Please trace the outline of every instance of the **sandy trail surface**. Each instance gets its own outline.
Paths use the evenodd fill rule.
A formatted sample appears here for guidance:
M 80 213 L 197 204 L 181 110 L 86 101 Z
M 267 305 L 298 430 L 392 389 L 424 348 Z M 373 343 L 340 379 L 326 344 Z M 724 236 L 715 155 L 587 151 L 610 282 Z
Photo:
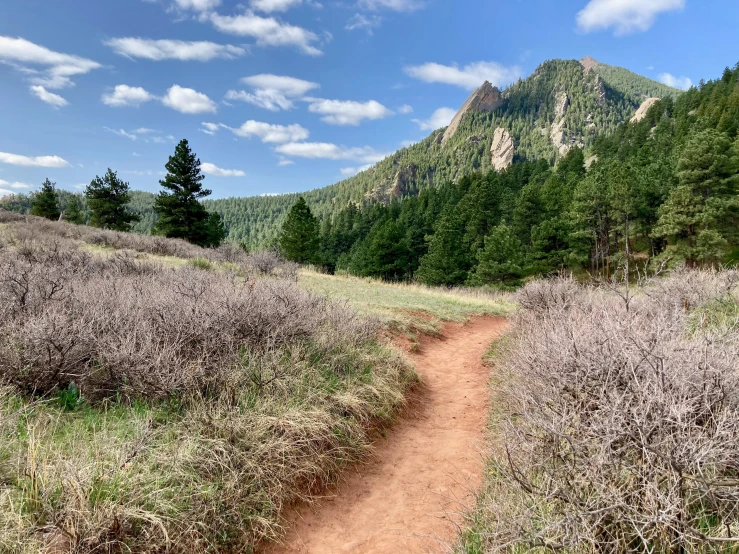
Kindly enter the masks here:
M 481 484 L 484 470 L 481 450 L 484 446 L 489 397 L 488 388 L 489 371 L 482 363 L 483 356 L 492 342 L 506 330 L 507 322 L 502 318 L 477 318 L 466 325 L 449 324 L 444 328 L 441 338 L 422 338 L 419 351 L 409 354 L 423 383 L 412 395 L 408 408 L 403 416 L 376 445 L 370 463 L 354 468 L 342 483 L 313 505 L 292 509 L 286 514 L 289 532 L 283 543 L 266 548 L 268 554 L 298 553 L 313 554 L 351 553 L 360 554 L 410 554 L 449 551 L 445 543 L 453 541 L 461 518 L 460 512 L 474 504 L 475 492 Z

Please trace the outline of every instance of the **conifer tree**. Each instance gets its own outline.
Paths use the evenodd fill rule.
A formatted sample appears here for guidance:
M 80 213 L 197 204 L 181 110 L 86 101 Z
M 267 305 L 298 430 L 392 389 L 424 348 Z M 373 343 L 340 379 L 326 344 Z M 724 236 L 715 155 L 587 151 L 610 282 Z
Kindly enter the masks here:
M 76 196 L 72 196 L 69 200 L 65 211 L 64 220 L 70 223 L 80 225 L 84 223 L 84 215 L 81 208 L 80 201 Z
M 57 193 L 55 187 L 55 183 L 53 183 L 47 178 L 43 184 L 40 191 L 33 195 L 30 214 L 52 220 L 58 220 L 60 216 L 60 212 Z
M 125 232 L 130 232 L 132 223 L 139 221 L 139 216 L 129 211 L 126 206 L 130 200 L 129 184 L 118 178 L 117 174 L 109 168 L 103 177 L 96 176 L 86 188 L 85 193 L 91 213 L 90 224 L 95 227 Z
M 463 246 L 464 223 L 455 210 L 442 216 L 435 233 L 430 239 L 428 252 L 421 260 L 417 275 L 419 280 L 425 284 L 434 286 L 443 285 L 455 285 L 462 284 L 467 278 L 470 265 L 470 254 Z
M 653 233 L 654 237 L 662 237 L 668 240 L 667 255 L 675 255 L 691 266 L 717 262 L 724 253 L 727 242 L 727 235 L 733 231 L 733 222 L 739 208 L 736 195 L 739 178 L 739 159 L 727 136 L 714 129 L 706 129 L 698 133 L 687 142 L 678 163 L 679 186 L 671 191 L 667 200 L 659 209 L 660 218 Z
M 219 214 L 209 214 L 200 200 L 210 195 L 212 191 L 202 188 L 202 182 L 205 177 L 201 171 L 201 162 L 189 147 L 188 141 L 183 139 L 176 147 L 174 155 L 170 157 L 165 166 L 168 172 L 160 184 L 165 190 L 160 192 L 155 201 L 154 210 L 159 216 L 154 232 L 172 238 L 180 238 L 201 246 L 218 246 L 225 238 L 226 232 Z
M 317 261 L 319 250 L 319 224 L 303 197 L 300 197 L 291 209 L 283 226 L 279 239 L 280 251 L 286 259 L 299 263 L 312 263 Z
M 524 257 L 521 243 L 507 224 L 503 223 L 493 229 L 491 233 L 484 239 L 484 248 L 478 252 L 478 265 L 469 280 L 471 285 L 482 285 L 500 282 L 514 282 L 523 276 Z

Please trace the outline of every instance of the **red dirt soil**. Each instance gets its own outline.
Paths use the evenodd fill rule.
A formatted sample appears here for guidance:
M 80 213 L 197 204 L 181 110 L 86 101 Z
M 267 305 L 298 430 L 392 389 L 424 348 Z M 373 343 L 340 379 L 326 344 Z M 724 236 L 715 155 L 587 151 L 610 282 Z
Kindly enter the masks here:
M 385 438 L 375 443 L 373 460 L 353 470 L 341 485 L 313 505 L 300 507 L 287 513 L 288 533 L 283 543 L 266 548 L 269 554 L 297 553 L 308 554 L 354 553 L 359 554 L 409 554 L 448 551 L 462 520 L 461 513 L 474 505 L 474 496 L 482 482 L 484 463 L 480 451 L 484 447 L 489 399 L 488 383 L 489 371 L 481 361 L 490 344 L 507 329 L 507 321 L 501 318 L 477 318 L 466 325 L 447 324 L 440 338 L 423 337 L 418 352 L 409 354 L 423 383 L 412 393 L 407 411 Z

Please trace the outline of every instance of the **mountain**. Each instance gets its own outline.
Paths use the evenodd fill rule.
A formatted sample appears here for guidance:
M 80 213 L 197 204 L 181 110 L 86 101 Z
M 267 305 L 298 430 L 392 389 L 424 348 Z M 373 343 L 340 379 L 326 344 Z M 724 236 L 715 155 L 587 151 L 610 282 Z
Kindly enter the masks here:
M 422 141 L 394 153 L 371 168 L 341 182 L 302 194 L 318 216 L 327 217 L 352 202 L 361 205 L 414 195 L 426 187 L 434 187 L 476 171 L 503 170 L 516 160 L 545 159 L 554 164 L 575 146 L 587 151 L 597 137 L 610 134 L 622 123 L 631 119 L 645 102 L 654 102 L 654 98 L 676 98 L 681 92 L 624 69 L 607 65 L 588 57 L 579 60 L 551 60 L 540 65 L 528 78 L 520 80 L 503 91 L 486 82 L 471 94 L 447 128 L 438 130 Z M 299 196 L 294 194 L 274 197 L 233 198 L 205 201 L 207 209 L 220 213 L 229 231 L 229 239 L 253 246 L 267 243 L 275 237 L 288 210 Z M 135 230 L 146 233 L 153 223 L 153 197 L 141 192 L 131 206 L 144 217 Z

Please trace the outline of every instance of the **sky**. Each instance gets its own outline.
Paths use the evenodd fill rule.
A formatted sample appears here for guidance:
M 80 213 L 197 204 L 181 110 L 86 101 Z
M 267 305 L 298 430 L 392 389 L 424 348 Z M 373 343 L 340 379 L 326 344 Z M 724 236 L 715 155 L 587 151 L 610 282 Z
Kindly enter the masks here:
M 739 2 L 733 0 L 54 0 L 2 0 L 0 24 L 0 194 L 35 191 L 47 177 L 66 190 L 79 191 L 110 167 L 134 189 L 157 192 L 166 162 L 177 142 L 185 137 L 199 157 L 214 198 L 299 192 L 326 186 L 350 176 L 400 148 L 423 139 L 434 129 L 447 125 L 468 95 L 486 79 L 502 88 L 531 73 L 543 61 L 556 58 L 579 59 L 587 55 L 681 88 L 720 76 L 723 69 L 739 62 Z

